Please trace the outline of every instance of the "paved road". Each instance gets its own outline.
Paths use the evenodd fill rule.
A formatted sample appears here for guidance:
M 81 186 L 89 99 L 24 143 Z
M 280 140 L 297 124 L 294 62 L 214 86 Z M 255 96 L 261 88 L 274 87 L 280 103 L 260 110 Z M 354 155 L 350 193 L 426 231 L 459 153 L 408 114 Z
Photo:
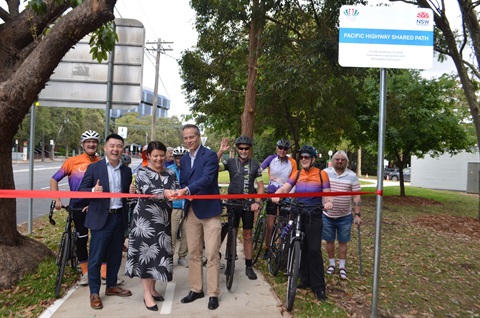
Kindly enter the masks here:
M 64 160 L 60 159 L 53 161 L 47 159 L 43 162 L 37 159 L 34 163 L 33 184 L 33 190 L 48 190 L 50 180 L 53 175 L 61 166 Z M 15 188 L 25 190 L 30 189 L 29 184 L 29 163 L 19 161 L 12 164 L 14 174 Z M 49 199 L 32 199 L 32 220 L 48 214 L 51 200 Z M 29 207 L 30 199 L 17 199 L 17 224 L 28 223 Z M 59 190 L 68 190 L 68 182 L 66 177 L 59 184 Z M 141 161 L 140 159 L 134 159 L 132 162 L 132 167 L 136 167 Z M 68 203 L 68 198 L 67 200 L 61 202 Z

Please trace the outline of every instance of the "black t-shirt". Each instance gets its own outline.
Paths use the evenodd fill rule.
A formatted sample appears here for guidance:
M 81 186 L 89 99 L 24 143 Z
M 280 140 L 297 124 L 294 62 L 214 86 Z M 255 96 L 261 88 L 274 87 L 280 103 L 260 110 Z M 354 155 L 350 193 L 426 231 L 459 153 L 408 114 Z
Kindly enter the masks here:
M 251 194 L 255 193 L 255 189 L 254 184 L 256 178 L 261 177 L 261 172 L 259 163 L 254 160 L 250 159 L 242 163 L 239 158 L 232 158 L 222 162 L 225 170 L 229 172 L 230 180 L 230 184 L 228 188 L 228 194 Z

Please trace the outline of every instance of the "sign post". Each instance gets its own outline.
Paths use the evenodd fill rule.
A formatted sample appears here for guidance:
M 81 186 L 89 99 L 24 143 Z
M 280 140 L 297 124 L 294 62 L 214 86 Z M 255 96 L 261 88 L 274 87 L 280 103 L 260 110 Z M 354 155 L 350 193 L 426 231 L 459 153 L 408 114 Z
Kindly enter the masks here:
M 377 193 L 383 192 L 383 168 L 385 137 L 386 113 L 386 68 L 407 68 L 426 69 L 431 68 L 433 61 L 433 12 L 429 9 L 412 7 L 400 7 L 396 6 L 386 7 L 342 6 L 340 10 L 339 49 L 339 65 L 346 67 L 369 67 L 380 68 L 379 116 L 377 170 Z M 378 297 L 381 232 L 382 196 L 377 194 L 376 206 L 374 261 L 374 269 L 371 317 L 376 318 Z

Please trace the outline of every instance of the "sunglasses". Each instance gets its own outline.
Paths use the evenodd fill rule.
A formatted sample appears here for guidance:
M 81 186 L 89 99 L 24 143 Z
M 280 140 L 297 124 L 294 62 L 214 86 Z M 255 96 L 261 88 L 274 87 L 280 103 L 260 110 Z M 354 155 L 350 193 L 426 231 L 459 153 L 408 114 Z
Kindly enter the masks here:
M 300 158 L 302 160 L 306 159 L 305 160 L 312 158 L 311 157 L 311 156 L 306 155 L 301 155 Z
M 242 150 L 245 151 L 249 150 L 249 147 L 237 147 L 238 150 Z
M 283 150 L 288 151 L 289 148 L 288 147 L 278 146 L 279 151 L 280 150 Z

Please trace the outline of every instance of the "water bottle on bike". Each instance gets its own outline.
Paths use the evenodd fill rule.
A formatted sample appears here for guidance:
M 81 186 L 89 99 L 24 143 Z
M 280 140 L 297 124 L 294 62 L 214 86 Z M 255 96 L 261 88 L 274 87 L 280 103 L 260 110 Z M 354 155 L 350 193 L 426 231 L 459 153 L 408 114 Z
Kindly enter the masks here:
M 282 238 L 282 239 L 286 237 L 290 231 L 291 227 L 293 223 L 293 220 L 290 220 L 285 227 L 282 232 L 280 237 Z

